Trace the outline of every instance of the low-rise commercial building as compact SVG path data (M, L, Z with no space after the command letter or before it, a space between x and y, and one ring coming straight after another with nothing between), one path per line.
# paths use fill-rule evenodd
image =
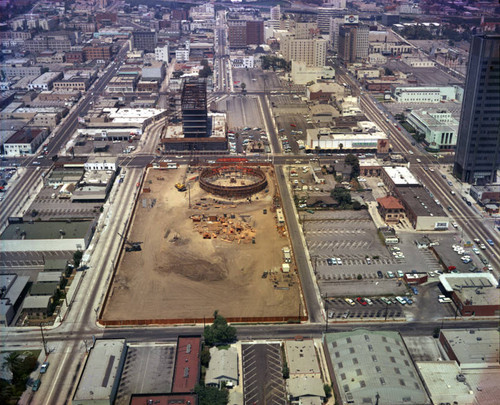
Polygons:
M455 148L457 137L458 125L458 121L453 117L451 113L444 110L418 111L413 110L407 117L408 123L412 125L418 133L425 135L425 143L433 149L446 150L451 150Z
M65 91L85 91L89 88L90 82L89 78L78 77L74 77L69 79L54 82L53 86L54 90Z
M47 72L32 81L28 86L28 90L39 90L44 91L51 90L54 82L62 78L63 74L60 72Z
M405 217L404 208L400 201L396 198L392 196L385 196L387 197L377 198L377 204L378 202L377 208L382 219L387 223L397 223Z
M306 90L306 95L309 100L313 101L317 101L321 103L328 103L332 98L336 98L340 99L344 97L345 88L337 83L329 83L317 82L312 85L308 86Z
M210 348L210 361L209 366L206 372L205 381L205 385L221 387L224 383L226 387L232 387L238 385L239 378L238 377L238 354L236 348L232 347L228 349L220 349L216 347Z
M90 352L72 400L72 405L90 405L113 404L118 390L119 383L126 357L127 347L124 339L111 339L107 340L97 340Z
M48 133L47 129L43 128L25 127L16 132L3 144L5 156L16 156L30 154L34 153L47 137Z
M7 326L11 323L22 303L24 298L28 291L28 284L30 277L28 276L19 276L16 274L0 274L0 297L1 301L0 308L0 325Z
M303 84L320 79L325 80L333 80L335 77L335 70L330 66L308 66L306 62L302 62L293 60L292 63L292 67L290 77L292 81L296 84Z
M288 367L289 367L290 378L305 377L311 378L313 377L321 379L321 373L317 358L316 351L313 340L306 339L308 340L286 340L284 343L284 349Z
M442 101L448 101L452 100L461 101L463 94L463 89L458 86L448 86L426 87L393 86L391 89L392 95L396 102L405 103L439 103Z
M446 293L454 302L461 315L466 316L498 316L500 313L500 289L497 288L498 284L498 280L490 273L470 273L452 274L442 274L439 278L441 284Z
M385 154L389 153L389 143L386 134L380 131L374 132L357 132L339 133L335 132L329 128L314 128L307 129L306 152L325 151L351 153L366 152L370 153Z
M456 361L462 370L469 369L478 369L493 368L500 369L499 362L500 362L499 343L500 335L498 329L489 329L473 328L469 329L440 329L439 340L449 359Z
M22 309L23 314L30 317L41 318L45 317L49 315L49 307L52 301L52 297L48 295L41 296L30 296L26 298L23 302Z

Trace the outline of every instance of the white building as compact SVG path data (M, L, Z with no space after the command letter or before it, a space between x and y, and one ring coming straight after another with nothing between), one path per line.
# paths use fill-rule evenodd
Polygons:
M164 45L163 47L159 47L155 48L155 58L157 61L161 61L167 63L168 65L169 59L169 49L168 45Z
M384 132L360 133L336 133L331 131L330 128L314 128L307 130L306 150L313 151L318 149L323 150L343 151L346 153L359 151L377 153L388 153L388 143L387 136Z
M270 19L275 21L279 21L281 18L281 11L279 3L278 5L270 8Z
M404 58L403 61L405 63L411 67L416 68L430 68L435 66L435 62L427 59L413 58Z
M238 354L236 348L231 347L226 350L221 350L216 347L210 348L210 360L209 367L206 372L205 383L207 385L220 387L224 383L228 386L234 386L238 385Z
M442 101L450 101L452 100L461 101L463 94L463 89L458 86L442 86L440 87L394 87L392 91L394 100L401 103L439 103Z
M45 128L25 127L14 133L4 144L4 156L21 156L34 153L47 137L48 132Z
M307 66L316 67L323 67L326 63L326 57L327 41L322 39L297 39L292 36L282 37L280 45L280 51L284 59L288 61L304 62Z
M127 347L124 339L97 340L89 355L72 401L72 405L90 405L113 404L116 396L124 363L126 357Z
M84 169L87 171L91 170L102 171L116 171L117 167L117 157L108 157L104 158L98 157L90 157L84 165Z
M432 111L412 111L407 118L407 121L419 132L425 135L425 143L435 148L450 150L454 148L456 144L458 127L458 121L454 118L450 112L443 110L434 110Z
M230 60L231 60L231 64L233 68L253 68L254 66L254 56L252 55L231 55Z
M190 52L189 48L187 49L183 49L177 49L175 52L175 57L177 62L188 62L189 60L189 56Z
M46 72L32 81L28 86L28 90L38 90L47 91L52 89L52 86L55 81L61 79L63 76L62 72Z

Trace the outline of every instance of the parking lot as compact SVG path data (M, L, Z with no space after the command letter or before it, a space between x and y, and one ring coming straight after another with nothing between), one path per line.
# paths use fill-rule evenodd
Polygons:
M352 290L355 282L351 282L351 290L355 291L357 295L351 295L351 304L343 298L325 298L325 307L328 317L332 322L350 319L394 320L402 317L408 321L429 320L429 313L433 320L456 317L456 309L454 303L440 303L438 299L439 295L443 294L438 285L438 281L432 280L425 284L416 287L418 294L416 295L403 283L392 281L394 288L390 289L378 290L378 286L384 282L372 282L372 288L367 288L367 282L358 282L359 288ZM409 302L403 304L397 301L396 296L409 298ZM344 282L337 283L340 291L344 285Z
M279 344L242 344L242 351L243 388L244 392L244 405L264 404L271 405L283 405L287 404L285 385L282 375L282 366L281 349Z
M282 144L283 152L287 153L292 152L298 154L304 150L300 148L299 143L305 142L307 134L307 127L312 125L307 123L308 110L303 108L294 108L289 105L278 108L273 108L273 112L275 116L275 120L278 130L278 134ZM281 97L290 97L288 96L278 96ZM275 97L270 99L274 101Z
M129 346L126 359L117 394L115 405L128 405L132 394L144 394L149 393L154 394L167 393L171 391L175 354L175 345L167 346Z

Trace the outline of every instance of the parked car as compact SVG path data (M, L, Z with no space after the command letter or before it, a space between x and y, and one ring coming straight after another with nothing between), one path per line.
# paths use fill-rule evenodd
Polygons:
M397 303L398 301L401 305L405 305L407 303L405 299L402 298L404 297L398 296L396 297Z
M413 301L408 297L403 297L403 298L406 302L408 305L412 305Z
M418 295L419 293L418 289L416 287L412 286L411 289L414 295Z
M39 379L38 379L34 381L32 387L32 391L34 392L38 391L39 388L41 384L41 380Z
M402 270L398 270L397 273L398 278L403 278L404 276L404 274Z
M40 374L42 374L46 373L47 370L49 366L49 362L44 362L41 367L40 370Z
M367 303L363 298L359 297L356 298L356 299L362 306L366 306L367 304Z
M388 278L394 278L395 276L393 272L391 271L387 271L387 273L386 273Z
M348 298L345 298L345 300L349 305L354 306L355 304L355 303L352 299Z
M382 271L378 270L380 271L377 271L377 274L378 278L382 279L383 278L383 274Z

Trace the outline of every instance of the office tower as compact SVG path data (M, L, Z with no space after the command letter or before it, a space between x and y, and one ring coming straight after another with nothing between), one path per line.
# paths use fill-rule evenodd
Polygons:
M262 20L250 20L246 22L246 45L259 45L264 43L264 24Z
M369 31L369 27L364 25L353 25L345 24L339 27L338 54L340 59L346 63L353 63L368 56L369 40L368 41Z
M154 52L157 44L157 37L156 32L152 31L135 31L132 35L132 43L133 49L146 51L150 52Z
M483 35L473 36L471 43L465 88L459 125L454 166L454 175L465 183L482 185L496 181L496 172L500 166L500 35Z
M182 120L184 138L199 138L208 136L207 104L206 83L204 80L196 78L192 78L185 81L183 86L181 98Z
M228 28L228 39L230 48L246 47L247 43L246 38L246 20L227 20Z

